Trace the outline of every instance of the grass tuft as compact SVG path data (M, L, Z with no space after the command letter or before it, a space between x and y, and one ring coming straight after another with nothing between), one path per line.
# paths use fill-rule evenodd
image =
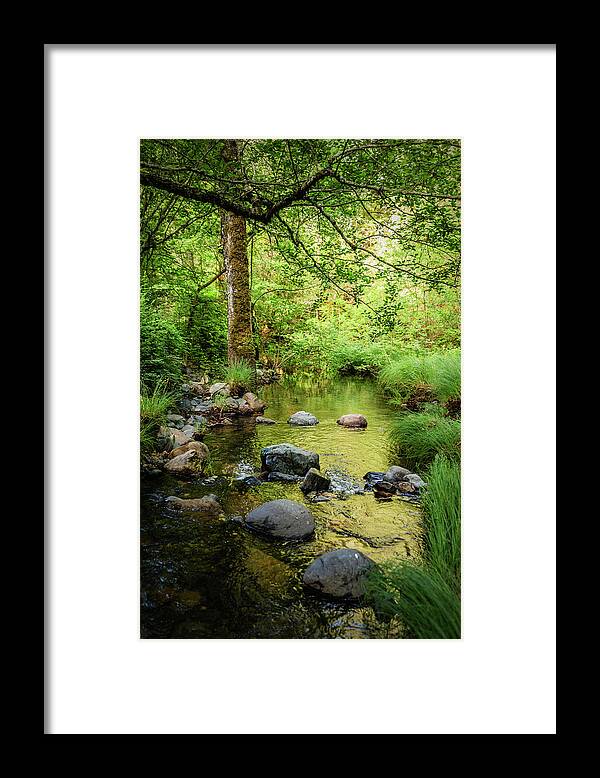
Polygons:
M152 390L143 389L140 398L140 445L142 454L148 454L153 448L156 441L156 434L167 413L174 405L177 396L175 392L168 389L168 384L166 380L160 378Z
M389 434L390 448L399 459L416 468L425 466L432 462L436 454L442 454L452 459L459 460L460 456L461 422L444 416L440 410L435 411L431 409L423 413L402 413L391 423Z
M416 395L425 397L429 396L441 403L460 398L461 390L461 358L459 348L443 352L431 352L424 354L406 354L395 358L382 368L378 376L378 382L382 390L397 400L405 401Z
M255 375L255 369L247 362L243 360L234 361L226 367L224 381L228 384L233 395L239 395L253 387Z
M460 596L456 590L436 568L426 566L422 567L403 561L398 563L388 563L379 567L370 575L366 584L367 594L373 603L376 612L387 617L398 616L411 638L422 639L445 639L460 638Z

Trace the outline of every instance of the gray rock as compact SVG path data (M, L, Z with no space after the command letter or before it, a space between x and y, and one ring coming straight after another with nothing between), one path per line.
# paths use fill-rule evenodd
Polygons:
M166 417L167 422L169 422L169 426L175 427L179 429L183 428L185 424L185 419L183 416L176 414L168 414Z
M247 487L260 486L263 482L255 476L251 475L247 475L245 476L240 476L234 479L235 484L239 487Z
M414 485L418 489L422 489L427 486L427 483L420 478L417 474L412 473L408 473L405 477L406 481Z
M208 422L207 418L202 415L192 415L187 419L186 424L193 426L205 426Z
M385 474L383 472L373 471L368 471L364 476L366 489L374 489L375 484L383 480Z
M160 426L158 434L158 443L163 446L163 450L169 451L192 440L192 433L172 427Z
M331 480L323 475L316 468L310 468L306 474L303 481L300 486L301 491L305 494L313 491L318 492L327 491L331 485Z
M314 519L311 513L305 506L291 500L281 499L267 502L248 513L245 519L246 526L253 530L270 536L270 537L289 540L299 540L310 537L313 533L315 528Z
M209 401L199 403L197 402L191 406L191 410L195 413L201 414L209 412L213 406L213 403Z
M270 482L284 482L295 483L301 480L300 476L273 471L268 474L267 479Z
M364 579L367 574L375 565L373 561L356 549L344 548L327 552L318 557L305 571L303 577L303 584L327 596L342 599L359 599L364 593Z
M192 425L186 425L181 428L181 432L188 435L188 436L192 437L193 435L196 431L195 427Z
M308 471L312 467L319 469L319 457L317 453L302 449L292 444L284 443L268 446L262 449L261 454L261 461L263 469L269 472L276 472L289 474L293 475L304 476Z
M291 416L288 420L288 424L299 426L313 426L319 423L319 420L313 415L305 411L298 411Z
M230 391L229 386L225 383L221 382L213 383L209 388L209 392L212 397L217 394L221 394L229 397Z
M410 470L402 467L397 466L393 466L388 469L384 475L383 480L388 482L393 483L406 480L405 476L410 474Z
M260 416L256 416L256 423L261 424L274 424L278 423L276 421L266 417L262 416L258 415Z

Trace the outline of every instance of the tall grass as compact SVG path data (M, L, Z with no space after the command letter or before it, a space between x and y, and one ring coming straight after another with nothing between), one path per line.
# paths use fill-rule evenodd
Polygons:
M460 638L460 551L460 467L457 461L437 455L427 473L428 486L423 500L424 518L423 565L418 565L405 561L388 563L376 568L367 581L367 592L377 612L386 616L397 616L413 638Z
M152 390L142 389L140 397L140 445L142 454L148 454L153 448L158 430L168 412L174 405L177 396L175 392L168 389L168 382L160 378Z
M400 413L392 423L388 435L391 449L401 461L405 462L412 467L422 467L432 462L436 454L442 454L453 459L460 459L461 422L444 416L441 411L430 408L427 412L419 413Z
M431 352L423 354L407 354L396 357L381 369L378 376L378 382L381 388L389 395L400 400L405 400L417 392L429 391L435 399L442 403L459 398L461 391L461 360L459 348L443 352Z
M232 394L240 394L248 390L253 386L255 377L255 369L247 362L243 360L230 362L225 371L224 380L229 386Z
M382 615L399 618L412 638L421 639L447 639L460 638L460 596L456 590L437 569L427 566L421 567L405 562L381 566L372 573L366 583L367 592L370 597L377 612Z
M425 553L428 563L443 573L448 580L460 578L461 541L461 497L460 466L458 462L438 454L434 459L427 473L428 486L422 500L425 522Z

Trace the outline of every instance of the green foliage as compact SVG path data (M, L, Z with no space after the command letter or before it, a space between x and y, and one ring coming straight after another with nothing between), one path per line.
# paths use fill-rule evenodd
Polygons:
M461 390L461 378L460 349L454 349L444 352L436 352L409 354L405 354L394 359L382 369L378 376L378 383L384 391L399 401L403 401L420 392L430 393L432 397L442 403L460 398Z
M367 592L375 608L381 615L399 617L413 638L460 638L460 616L461 612L460 585L461 530L460 525L460 468L459 463L438 454L426 474L428 485L423 499L424 521L423 547L424 565L418 565L404 561L384 563L370 575L367 584Z
M255 368L243 360L238 360L229 364L225 370L224 380L229 386L232 395L240 395L252 388L255 378Z
M459 349L454 349L447 352L438 353L434 352L426 362L427 368L427 381L437 399L442 403L461 398L461 355Z
M329 364L331 369L338 374L343 375L375 376L388 357L385 347L379 343L350 341L337 344L329 356Z
M227 309L224 301L205 293L197 302L191 301L190 306L189 318L186 330L187 351L186 355L189 362L198 368L214 372L217 367L227 363Z
M390 448L401 461L409 463L411 467L421 467L431 462L437 454L443 454L454 460L460 460L460 446L461 426L460 421L444 417L441 411L431 411L423 413L400 413L391 424L389 434Z
M166 384L175 384L181 380L182 372L183 356L185 352L185 340L173 322L154 307L149 304L146 295L142 292L140 307L140 360L141 382L144 388L151 391L155 387Z
M410 636L417 639L460 639L461 620L460 595L456 590L436 568L427 566L420 567L404 561L399 563L389 563L378 568L369 576L366 586L367 594L378 613L388 617L397 616L406 628Z
M436 455L426 475L428 485L422 501L425 518L425 552L429 563L442 572L448 580L460 579L461 537L461 488L459 463L442 455Z
M140 396L140 438L142 455L148 453L153 449L159 427L163 423L168 412L174 406L177 395L168 389L168 382L160 378L152 389L143 391Z

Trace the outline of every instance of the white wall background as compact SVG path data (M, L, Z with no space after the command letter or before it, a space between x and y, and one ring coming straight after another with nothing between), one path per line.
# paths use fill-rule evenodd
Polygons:
M49 160L50 377L49 542L49 733L554 733L555 393L555 49L433 49L403 48L319 50L227 48L133 49L51 46L47 47ZM139 640L138 585L138 137L459 137L463 139L463 363L463 637L461 641ZM74 438L81 418L87 420L83 446Z

